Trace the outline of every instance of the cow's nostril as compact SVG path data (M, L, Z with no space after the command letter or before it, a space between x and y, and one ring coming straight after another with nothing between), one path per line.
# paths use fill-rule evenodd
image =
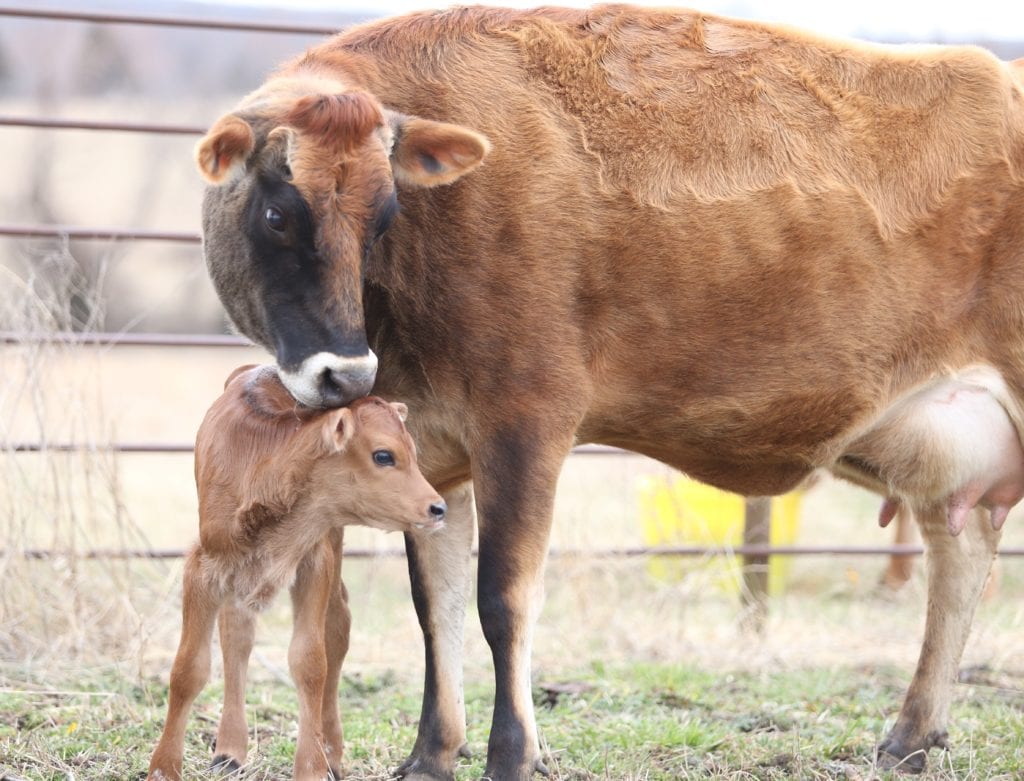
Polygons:
M353 398L348 397L347 390L340 376L329 369L326 369L321 373L319 387L324 408L325 407L339 407L353 400Z
M446 502L442 501L430 505L429 512L434 519L439 521L444 519L447 511L447 507Z

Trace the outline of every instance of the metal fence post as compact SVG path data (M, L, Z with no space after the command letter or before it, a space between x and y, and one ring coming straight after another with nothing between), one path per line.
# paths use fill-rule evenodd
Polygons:
M759 634L763 633L767 611L768 582L769 578L769 556L765 554L743 554L743 579L741 597L741 625L743 629ZM745 521L743 539L744 546L753 545L768 545L770 541L771 517L771 497L750 497L745 500Z

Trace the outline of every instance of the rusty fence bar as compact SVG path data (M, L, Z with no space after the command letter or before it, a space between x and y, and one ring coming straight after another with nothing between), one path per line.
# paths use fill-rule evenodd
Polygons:
M39 344L48 343L99 346L105 347L114 346L230 347L254 347L250 341L241 336L209 334L141 333L91 332L30 332L0 331L0 344L14 345L19 344Z
M0 444L0 452L27 453L72 452L110 452L136 454L189 453L195 449L192 443L134 443L116 442L112 443L22 442L20 443ZM617 448L600 445L588 444L575 447L571 452L575 455L637 455Z
M64 238L76 240L127 240L173 242L199 244L201 240L200 234L193 231L178 231L147 229L101 228L85 226L49 225L22 225L0 224L0 236L31 238Z
M113 132L131 132L151 134L192 135L203 135L208 128L198 126L115 121L59 118L41 118L0 115L0 127L65 130L79 130Z
M339 31L343 27L309 24L291 24L275 22L250 22L231 20L201 19L200 18L106 13L65 10L32 9L23 7L0 6L0 16L4 16L53 21L69 21L105 24L118 24L191 28L225 31L256 32L318 36L331 35Z

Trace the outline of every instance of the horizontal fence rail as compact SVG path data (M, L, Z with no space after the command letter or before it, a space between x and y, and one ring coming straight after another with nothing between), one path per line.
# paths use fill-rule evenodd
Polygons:
M554 558L578 557L583 558L639 558L660 556L673 557L744 556L919 556L925 552L924 547L909 545L875 546L787 546L742 545L733 547L723 546L676 546L591 549L583 548L552 548L547 555ZM40 549L26 549L18 551L0 551L0 558L15 557L40 560L64 556L90 560L135 559L178 559L188 554L187 549L113 549L77 551L67 551ZM405 551L400 549L381 549L345 548L344 553L345 558L405 557ZM999 556L1014 557L1024 556L1024 548L1010 547L999 550ZM474 549L471 555L476 556L479 552Z
M169 124L59 118L20 117L0 115L0 127L7 127L27 129L80 130L110 132L127 132L151 134L201 135L209 128L197 126Z
M195 449L192 443L128 443L120 442L108 443L28 442L22 443L0 444L0 452L31 453L64 452L111 452L140 454L145 453L189 453ZM587 444L573 448L572 455L636 455L617 448L600 445Z
M51 21L67 21L103 24L116 24L171 27L244 32L257 32L281 34L294 34L316 36L332 35L341 29L341 25L335 26L312 24L293 24L274 22L251 22L167 16L105 13L64 10L44 10L0 5L0 16L15 17Z
M0 331L0 343L9 345L26 344L44 344L48 343L101 346L124 346L219 347L255 347L250 341L240 336L208 334L132 333L97 332L28 332Z
M0 224L0 236L28 238L64 238L76 240L121 240L175 242L197 244L201 242L200 234L193 231L178 231L146 229L104 228L85 226L35 225L22 225Z

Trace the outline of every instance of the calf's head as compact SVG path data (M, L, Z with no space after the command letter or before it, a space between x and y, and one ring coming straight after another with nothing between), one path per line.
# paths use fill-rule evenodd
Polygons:
M399 114L385 109L372 95L320 77L273 79L244 101L240 109L219 119L195 148L199 170L209 184L203 203L204 254L216 291L238 330L276 355L284 385L302 405L324 408L341 406L370 392L375 378L377 358L368 347L362 308L363 263L372 245L385 232L399 210L395 186L431 187L451 183L479 165L488 149L487 139L468 128Z
M360 398L347 407L321 411L296 404L283 385L274 366L246 366L235 371L227 381L224 392L210 408L197 434L195 469L200 505L200 533L204 546L222 550L246 545L259 537L261 531L291 513L300 512L315 525L363 524L394 532L438 528L443 522L447 506L418 470L415 446L404 425L406 406L373 397Z

